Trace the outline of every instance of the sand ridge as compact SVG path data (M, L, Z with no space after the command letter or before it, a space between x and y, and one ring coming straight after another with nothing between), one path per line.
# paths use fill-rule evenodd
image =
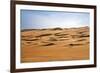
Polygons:
M89 27L85 26L87 27L73 28L57 28L41 29L30 29L22 30L21 33L21 60L22 64L24 62L38 62L55 61L60 61L77 60L84 60L89 59L89 35L90 37L89 32Z

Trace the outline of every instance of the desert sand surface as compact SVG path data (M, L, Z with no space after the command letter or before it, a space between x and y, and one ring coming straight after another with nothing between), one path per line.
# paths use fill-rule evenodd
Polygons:
M63 61L80 60L85 60L89 59L89 42L90 44L89 39L89 28L87 25L86 27L72 28L56 28L40 29L29 29L21 30L21 61L22 63L31 62L40 62L57 61Z

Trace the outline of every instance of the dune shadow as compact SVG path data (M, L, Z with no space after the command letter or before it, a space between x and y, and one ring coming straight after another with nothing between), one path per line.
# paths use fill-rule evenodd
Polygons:
M24 41L36 41L40 39L35 38L37 39L21 39Z
M49 40L47 41L59 41L57 39L53 37L49 37Z
M90 36L86 34L82 34L80 35L71 35L72 38L81 38L88 37Z
M49 33L45 34L42 34L34 37L38 37L49 36L53 34L47 34Z
M90 36L88 35L80 35L79 38L88 37Z
M68 44L70 46L80 46L85 44L81 44L77 43L78 44L74 43Z
M78 39L75 41L86 41L86 39Z
M58 36L64 36L69 35L65 33L61 33L60 31L60 33L56 33L53 35Z
M51 46L56 44L53 43L49 43L45 44L40 46Z

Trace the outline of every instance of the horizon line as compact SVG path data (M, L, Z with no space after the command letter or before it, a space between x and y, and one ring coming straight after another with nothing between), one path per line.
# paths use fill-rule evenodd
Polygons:
M88 27L89 29L89 26L82 26L80 27L72 27L64 28L60 27L48 28L31 28L27 29L29 28L25 29L21 29L21 31L26 30L41 30L45 29L43 30L48 29L68 29L81 28Z

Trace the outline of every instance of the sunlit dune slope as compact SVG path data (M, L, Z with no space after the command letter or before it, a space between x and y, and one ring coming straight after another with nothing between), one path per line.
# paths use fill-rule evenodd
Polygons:
M56 61L61 61L78 60L85 60L89 59L89 35L90 37L89 32L89 27L81 27L79 28L60 28L44 29L32 29L22 30L21 33L21 62L39 62Z

